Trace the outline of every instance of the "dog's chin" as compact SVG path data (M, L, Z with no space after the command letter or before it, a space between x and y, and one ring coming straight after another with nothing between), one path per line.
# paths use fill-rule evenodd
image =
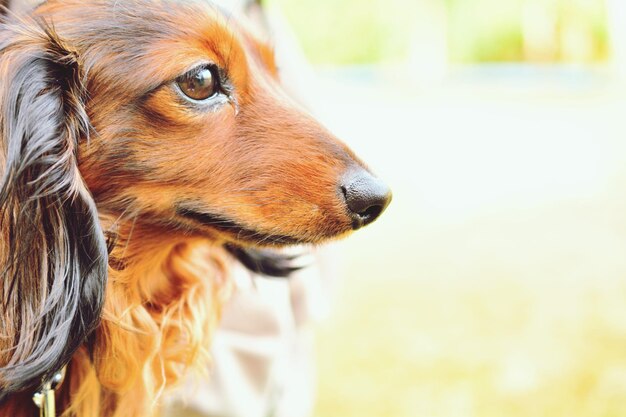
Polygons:
M196 210L189 208L179 208L177 210L177 215L185 219L185 221L193 224L208 234L217 235L226 242L243 247L283 247L287 246L319 244L332 240L340 238L350 233L352 229L337 232L311 233L304 236L298 236L281 233L268 232L244 225L239 222L221 215Z

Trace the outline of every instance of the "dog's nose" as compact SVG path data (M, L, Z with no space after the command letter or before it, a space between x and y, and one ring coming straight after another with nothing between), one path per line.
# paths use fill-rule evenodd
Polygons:
M342 182L341 189L343 195L350 213L353 219L353 227L355 230L371 223L377 219L387 207L392 199L392 193L388 186L380 180L364 170L360 170L345 177Z

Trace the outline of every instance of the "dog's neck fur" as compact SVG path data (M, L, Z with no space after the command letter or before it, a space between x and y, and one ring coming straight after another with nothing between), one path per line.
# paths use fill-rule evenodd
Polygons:
M231 287L227 280L230 257L221 247L201 238L155 236L155 230L136 224L127 223L116 227L116 239L112 245L111 258L114 262L110 265L103 321L87 344L78 350L68 368L68 376L59 391L59 415L97 416L104 417L151 416L156 414L160 397L164 390L178 382L189 368L207 369L209 356L207 349L221 314L220 308L228 297ZM9 400L7 415L18 417L34 415L34 410L22 410L24 403L16 398L14 404Z
M164 236L152 227L145 228L138 224L127 223L118 227L116 241L109 256L120 263L109 268L109 279L103 321L96 334L93 346L93 370L71 370L72 375L87 374L87 380L75 386L77 390L72 396L72 407L92 407L103 403L104 411L77 414L121 417L128 415L150 415L162 391L179 380L187 369L203 362L208 365L208 348L210 339L221 315L220 309L231 290L227 282L228 256L221 248L204 239L198 238ZM99 392L105 397L87 399ZM79 367L92 361L78 360Z
M108 240L110 252L105 306L101 324L85 345L76 352L68 368L68 376L57 392L59 416L96 416L105 417L152 416L158 412L158 403L164 390L176 384L190 368L207 371L209 363L210 340L220 318L222 308L234 287L228 279L230 266L238 255L221 244L204 238L166 232L130 219L122 220L104 215L99 220ZM267 264L275 276L285 276L297 269L289 266L288 258L277 255L270 256L255 252L257 268ZM11 398L0 411L16 417L30 417L37 413L35 408L24 409L24 404L33 404L28 400L29 392Z

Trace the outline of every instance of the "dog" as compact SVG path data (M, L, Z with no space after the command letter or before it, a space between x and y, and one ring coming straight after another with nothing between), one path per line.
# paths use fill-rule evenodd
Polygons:
M68 372L56 395L57 410L69 417L134 417L155 415L160 395L192 369L207 362L211 336L230 291L229 268L236 261L262 274L289 275L289 263L269 250L295 244L317 244L345 236L377 219L391 201L391 192L352 152L284 93L271 47L245 25L206 0L49 0L25 17L7 17L0 25L0 328L0 416L31 416L38 412L30 397L65 366Z

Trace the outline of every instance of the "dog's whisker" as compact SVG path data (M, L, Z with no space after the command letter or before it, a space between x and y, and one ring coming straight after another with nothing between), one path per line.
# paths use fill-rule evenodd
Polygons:
M130 244L135 228L137 220L139 216L139 213L135 213L135 215L131 223L130 229L127 236L124 237L125 242L124 245L120 258L122 260L126 259L126 254Z

